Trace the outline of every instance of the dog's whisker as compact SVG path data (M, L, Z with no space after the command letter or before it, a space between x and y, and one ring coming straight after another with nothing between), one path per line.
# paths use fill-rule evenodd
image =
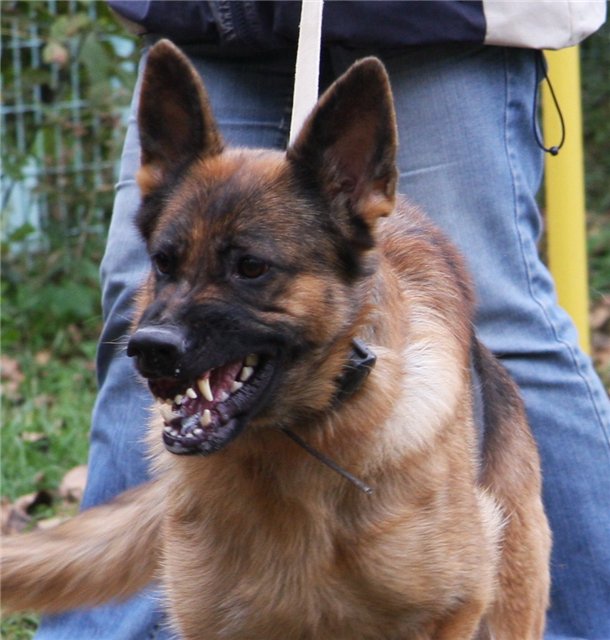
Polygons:
M126 347L129 341L129 336L123 336L121 337L116 339L110 340L106 340L102 341L102 344L112 346L117 346Z

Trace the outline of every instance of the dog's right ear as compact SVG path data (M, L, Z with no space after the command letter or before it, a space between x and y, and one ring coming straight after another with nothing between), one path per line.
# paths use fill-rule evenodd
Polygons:
M223 143L216 125L202 81L186 56L168 40L161 40L149 50L141 88L138 122L141 147L141 167L136 177L144 198L165 186L195 159L222 153Z

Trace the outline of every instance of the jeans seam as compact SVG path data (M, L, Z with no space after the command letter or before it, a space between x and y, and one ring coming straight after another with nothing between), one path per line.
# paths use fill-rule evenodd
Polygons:
M607 430L603 416L598 405L598 400L596 390L592 388L588 376L583 373L579 355L570 343L560 337L555 322L546 305L538 296L534 290L531 264L525 247L526 243L519 222L521 216L521 206L519 199L517 185L521 181L521 177L515 167L510 137L511 128L509 124L510 117L511 79L510 67L508 60L509 51L505 49L503 53L505 82L505 107L504 130L505 151L508 165L512 178L514 221L516 235L519 239L519 244L522 262L526 271L528 291L531 298L539 309L555 342L566 351L578 376L585 386L599 425L604 435L608 450L610 453L610 435Z

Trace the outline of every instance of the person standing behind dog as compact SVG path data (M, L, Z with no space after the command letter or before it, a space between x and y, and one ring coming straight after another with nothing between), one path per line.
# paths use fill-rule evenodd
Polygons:
M535 199L541 180L543 152L534 137L534 107L543 63L539 49L574 45L604 23L605 2L532 2L360 2L327 2L324 8L321 89L362 56L372 54L381 58L390 74L398 116L400 191L424 209L464 252L474 276L478 297L477 331L482 339L503 362L519 384L542 458L545 504L554 534L552 601L545 638L551 640L610 638L610 401L588 358L579 350L575 328L557 303L552 279L536 251L542 223ZM145 47L165 36L183 48L203 77L223 134L230 145L285 148L290 120L300 3L108 0L113 9L141 33ZM105 501L148 476L142 440L150 403L148 390L136 380L131 364L120 345L129 328L134 292L149 270L148 256L132 222L140 202L135 179L140 152L134 115L140 89L136 86L107 246L101 269L105 324L98 352L99 395L93 414L88 484L83 503L85 508ZM43 619L37 640L169 638L153 587L125 603Z

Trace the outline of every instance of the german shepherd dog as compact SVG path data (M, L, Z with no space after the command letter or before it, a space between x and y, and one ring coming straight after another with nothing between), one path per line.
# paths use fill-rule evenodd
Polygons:
M389 81L381 63L372 57L360 61L324 93L288 152L224 148L201 81L185 55L165 40L150 49L138 110L143 162L137 178L144 198L136 221L149 250L153 269L141 291L128 351L157 401L149 441L154 461L154 479L51 530L5 540L2 563L4 610L28 609L55 612L129 596L157 578L163 585L170 621L184 639L323 640L460 640L473 639L524 640L542 637L548 598L550 536L541 501L539 460L514 383L473 334L473 294L460 255L418 211L396 197L396 127Z

